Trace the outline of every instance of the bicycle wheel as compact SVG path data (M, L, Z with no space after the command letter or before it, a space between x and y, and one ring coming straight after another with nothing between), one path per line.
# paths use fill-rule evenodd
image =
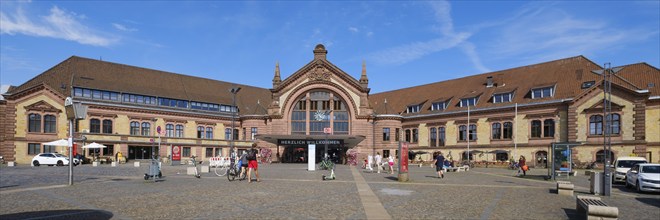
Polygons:
M227 175L226 175L229 181L233 181L235 178L237 174L236 169L234 167L230 167L227 171Z
M216 166L214 170L216 175L219 176L225 176L227 173L227 168L229 167L221 165L220 166Z

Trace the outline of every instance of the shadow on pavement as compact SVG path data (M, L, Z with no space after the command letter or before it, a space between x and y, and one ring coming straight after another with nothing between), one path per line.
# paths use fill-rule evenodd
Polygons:
M424 177L429 178L434 178L435 179L439 177L435 176L428 176L428 175Z
M660 208L660 200L656 198L637 198L635 199L643 203L654 206Z
M8 185L4 186L0 186L0 188L7 188L19 186L20 185Z
M393 180L394 181L398 181L398 177L397 177L387 176L389 177L385 177L385 179Z
M102 210L48 210L46 211L40 211L19 213L0 215L0 219L6 220L17 219L30 219L34 218L55 220L58 219L66 220L77 219L98 219L102 220L111 219L114 215L110 212Z
M576 212L578 211L574 209L562 208L564 211L566 215L569 219L582 219L580 218L585 216L581 216L580 213Z

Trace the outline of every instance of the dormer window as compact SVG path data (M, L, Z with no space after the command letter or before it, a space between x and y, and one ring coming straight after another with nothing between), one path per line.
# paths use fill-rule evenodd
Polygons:
M502 93L498 94L494 94L493 97L493 103L498 103L511 102L513 94L511 93Z
M459 106L462 107L473 106L475 105L477 101L477 97L472 97L470 98L465 98L461 99Z
M411 105L413 106L408 106L406 112L407 113L416 113L420 111L420 105Z
M582 89L586 89L592 87L595 83L595 81L586 81L588 82L583 82L581 87Z
M432 103L431 107L431 111L443 110L446 109L447 105L447 102L434 102L436 103Z
M554 86L550 87L548 87L532 89L532 99L537 99L541 98L550 97L554 96Z

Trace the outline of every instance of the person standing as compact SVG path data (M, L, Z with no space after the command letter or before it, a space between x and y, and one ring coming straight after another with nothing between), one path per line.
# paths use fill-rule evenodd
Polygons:
M382 158L379 152L378 152L375 157L375 160L377 168L377 173L381 173L381 170Z
M521 171L522 169L523 176L526 176L526 172L528 168L526 165L526 161L525 157L521 155L519 161L519 166Z
M250 183L252 179L252 175L251 174L253 170L254 170L257 182L261 182L260 181L258 170L257 154L257 150L255 149L256 145L256 143L254 143L251 148L249 152L247 157L248 161L248 182Z
M243 175L247 172L248 168L248 164L249 162L247 158L248 154L248 153L244 151L238 161L238 162L240 165L240 174L239 176Z
M437 175L438 173L438 178L444 178L443 166L444 164L445 159L442 153L440 152L435 158L433 162L434 166L435 164Z
M393 170L394 162L394 157L391 155L389 155L388 159L388 163L390 170L390 174L394 174Z
M367 158L367 169L372 172L373 172L373 170L372 165L374 160L373 159L373 155L369 154Z

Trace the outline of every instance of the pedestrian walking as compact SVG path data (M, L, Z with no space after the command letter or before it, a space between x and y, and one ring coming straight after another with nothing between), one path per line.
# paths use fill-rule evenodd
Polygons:
M526 165L526 161L525 157L521 155L519 160L518 163L518 164L520 168L519 172L519 174L521 170L523 174L523 176L526 176L526 171L528 170L528 166Z
M240 174L242 174L246 173L248 170L248 168L249 160L247 159L248 153L244 151L238 161L240 162L238 162L240 165ZM240 176L242 175L238 175Z
M390 174L393 174L394 158L392 155L389 155L388 160L388 162L390 170Z
M256 143L254 143L248 153L247 160L248 158L248 183L252 182L252 171L254 170L257 182L261 182L260 181L258 170L257 154L257 150L255 149L256 145Z
M435 158L433 162L434 165L436 169L437 175L438 173L438 178L444 178L444 174L443 169L445 159L441 151Z
M377 173L381 173L381 172L382 166L381 168L382 162L382 158L379 152L378 152L375 157L376 164L377 168Z

